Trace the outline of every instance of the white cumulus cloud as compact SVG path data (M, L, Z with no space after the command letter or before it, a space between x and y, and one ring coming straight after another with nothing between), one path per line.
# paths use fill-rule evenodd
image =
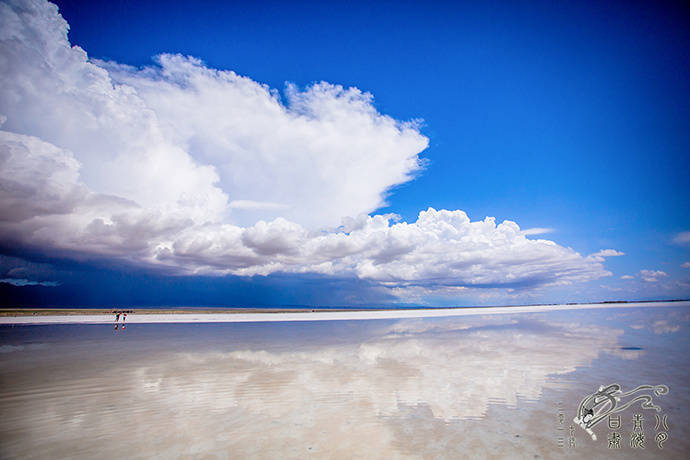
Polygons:
M195 58L161 54L152 66L138 69L112 62L90 60L84 50L69 45L68 26L54 5L41 0L13 0L0 3L0 239L18 247L31 247L71 257L112 257L132 263L187 273L262 275L278 272L327 274L372 280L393 290L436 289L459 292L466 287L515 289L582 282L611 274L603 268L604 258L623 254L609 248L586 257L546 239L527 239L550 229L521 229L511 220L497 224L493 218L472 222L464 212L430 209L420 212L416 222L398 222L394 215L369 215L384 204L391 187L409 181L422 168L421 152L429 145L415 121L403 122L377 112L370 93L321 82L301 90L289 84L283 93L230 71L211 69Z
M157 65L140 70L112 63L102 63L115 81L134 89L146 106L155 112L162 132L199 161L213 165L220 176L219 185L244 213L234 213L233 222L250 225L259 218L268 219L280 216L309 227L340 224L341 217L371 212L385 204L385 192L392 186L408 181L421 166L418 154L427 147L428 140L420 134L415 122L402 123L376 111L372 103L372 96L357 89L321 82L301 91L291 84L286 88L284 105L278 92L233 72L207 68L199 60L178 55L162 55L157 58Z
M614 257L626 255L624 253L613 249L604 249L590 255L589 257L597 258Z
M547 240L530 240L521 233L518 224L508 221L497 225L493 218L472 222L464 212L430 209L421 212L414 223L392 222L392 216L362 216L347 222L347 231L329 232L311 232L299 225L280 218L270 222L261 221L250 227L243 228L227 225L184 232L171 248L160 251L156 256L159 260L177 265L195 266L200 270L219 270L240 275L267 274L277 271L292 272L317 272L329 274L348 274L393 286L421 284L441 288L452 286L493 287L513 287L560 284L591 279L607 275L598 259L584 258L576 252Z
M649 282L658 282L662 278L668 277L668 274L663 271L659 270L650 270L644 269L639 272L638 276L644 281Z

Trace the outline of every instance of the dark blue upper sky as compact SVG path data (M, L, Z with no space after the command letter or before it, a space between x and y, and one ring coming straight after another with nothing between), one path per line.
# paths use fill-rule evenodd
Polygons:
M201 58L210 68L229 69L280 90L288 81L303 87L322 80L372 92L377 110L400 120L423 118L422 133L430 139L430 147L421 154L428 162L418 178L393 190L382 212L396 212L409 222L428 207L465 210L473 220L490 216L517 221L522 228L546 227L554 230L546 237L586 255L610 247L627 255L606 260L613 277L606 282L614 287L621 275L632 275L644 269L662 270L675 278L687 280L689 270L679 267L690 258L689 247L672 243L676 234L690 230L688 173L690 169L690 16L682 3L660 2L184 2L115 1L56 1L70 26L70 41L86 50L91 57L139 66L150 65L151 57L168 51ZM608 297L647 297L643 294L612 293L597 288L586 300Z

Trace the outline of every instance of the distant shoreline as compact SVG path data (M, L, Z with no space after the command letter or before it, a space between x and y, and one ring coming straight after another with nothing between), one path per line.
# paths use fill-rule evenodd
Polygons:
M256 313L260 314L277 313L302 313L351 312L400 311L472 309L505 308L546 307L577 306L583 308L588 305L595 306L631 305L669 303L677 304L682 303L689 303L690 299L676 299L672 300L620 301L585 302L579 303L549 304L506 305L436 307L420 306L388 307L286 307L282 306L272 307L151 307L142 308L121 306L108 307L28 307L0 308L0 317L11 316L48 316L112 314L116 311L125 311L141 315L156 314L229 314Z
M299 321L391 319L484 315L496 315L594 309L629 308L637 308L690 307L690 301L661 301L657 302L624 302L585 304L542 305L524 306L492 307L468 307L401 309L322 310L312 309L196 309L179 310L175 309L132 309L127 318L127 323L204 323ZM112 309L0 309L0 325L41 324L113 324L115 316Z

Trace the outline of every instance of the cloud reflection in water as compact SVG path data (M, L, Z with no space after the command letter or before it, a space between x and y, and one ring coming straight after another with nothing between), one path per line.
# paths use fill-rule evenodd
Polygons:
M103 374L95 368L90 376L64 376L59 388L25 400L19 407L3 404L18 435L15 445L32 446L37 454L56 455L73 451L75 441L81 444L85 455L128 446L128 451L140 452L141 456L209 452L231 452L237 455L298 456L305 451L339 457L366 456L367 452L396 452L404 454L406 440L401 438L400 423L420 423L419 417L448 424L485 417L491 405L516 407L519 401L538 400L554 376L570 373L580 366L586 366L603 351L616 351L622 330L597 325L548 321L527 317L516 320L507 317L474 318L369 322L373 332L363 340L328 344L326 340L287 350L255 347L243 349L155 353Z

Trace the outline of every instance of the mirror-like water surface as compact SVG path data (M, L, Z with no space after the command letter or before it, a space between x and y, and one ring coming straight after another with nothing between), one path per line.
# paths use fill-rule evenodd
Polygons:
M690 449L688 438L690 417L688 368L690 309L680 307L589 310L476 317L289 323L171 324L130 324L124 332L105 325L16 326L0 328L0 458L103 457L107 458L232 457L294 458L487 457L549 458L563 456L663 457L680 458ZM643 409L639 403L619 413L621 427L612 430L607 419L593 427L597 441L573 422L580 401L603 385L618 383L625 392L643 384L666 385L670 392L653 398L660 410ZM641 428L635 426L635 414L641 414ZM614 432L619 435L620 448L616 448ZM665 417L667 429L655 419Z

